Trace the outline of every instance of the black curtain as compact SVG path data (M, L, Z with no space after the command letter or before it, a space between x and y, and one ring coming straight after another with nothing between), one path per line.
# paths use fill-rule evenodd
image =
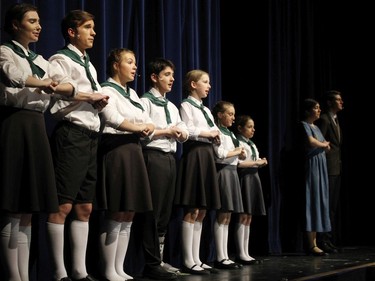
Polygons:
M340 114L340 125L343 130L344 143L343 152L343 176L341 210L342 244L347 245L374 245L374 231L371 225L371 216L374 212L374 188L371 180L373 147L370 135L372 127L372 84L374 59L373 55L374 45L372 38L374 21L368 1L349 3L336 0L276 0L241 2L237 3L223 0L76 0L26 1L39 7L43 30L39 42L33 46L34 50L47 58L64 45L60 30L60 21L67 11L73 9L84 9L94 14L97 34L93 49L88 52L99 73L99 80L104 82L106 53L113 47L126 47L135 51L140 75L132 85L140 95L146 90L145 65L151 57L162 56L171 59L176 65L175 85L168 97L178 106L183 97L181 92L183 76L189 69L202 68L210 73L212 90L205 102L211 108L217 100L223 99L234 102L237 114L249 114L254 118L256 130L254 139L262 155L268 158L269 166L260 171L267 205L267 217L254 217L251 230L250 253L255 254L276 254L300 250L302 241L297 208L300 200L297 195L300 187L294 180L299 176L293 153L294 128L298 119L300 101L308 97L320 100L325 90L336 89L343 93L344 109ZM180 209L173 214L169 235L168 259L179 266L180 249L179 238ZM211 261L215 255L210 231L205 230L202 239L204 252L202 256ZM2 24L5 10L9 4L20 1L2 0L0 4L0 20ZM135 263L127 259L128 265L137 271ZM0 30L1 40L5 39L4 33ZM46 253L41 260L49 259ZM41 248L45 243L42 236L41 241ZM208 218L211 223L212 213Z
M95 15L95 30L97 34L95 38L94 47L88 50L91 60L98 70L98 82L106 81L105 64L107 55L112 48L123 47L133 50L136 54L138 72L141 76L135 80L132 86L141 96L148 89L145 74L145 66L151 58L160 56L172 60L176 66L174 87L168 98L178 105L182 99L182 84L185 73L192 69L200 68L210 73L212 90L206 102L210 106L219 99L221 99L221 45L220 0L191 0L187 1L181 0L61 0L39 0L27 1L1 0L0 5L0 19L2 25L5 11L12 4L18 2L32 3L38 7L41 20L42 32L39 41L31 46L33 50L47 58L65 45L61 32L60 25L62 19L67 12L74 9L83 9ZM7 38L4 31L0 30L1 43Z
M222 90L222 98L235 102L236 114L249 114L254 118L256 130L254 140L259 147L261 153L269 159L269 170L263 170L261 175L268 206L268 219L265 224L261 218L254 218L253 224L257 221L262 223L252 227L250 249L256 250L260 243L272 254L302 250L302 240L298 207L301 199L298 195L301 187L297 182L299 172L294 153L295 126L298 119L300 102L304 99L310 97L320 101L326 90L336 89L342 91L344 102L344 109L340 114L344 140L342 156L343 162L341 209L341 241L343 245L373 245L374 231L370 228L371 223L364 223L359 219L375 212L373 206L374 191L372 187L371 166L364 164L367 158L372 159L372 142L367 135L368 129L358 129L363 125L370 123L373 99L372 88L374 56L373 57L374 44L371 36L374 23L369 4L363 1L348 3L336 0L327 1L317 0L270 0L266 1L250 1L248 8L240 7L222 0ZM253 237L253 228L255 232L261 231L261 235ZM264 236L268 237L264 245Z

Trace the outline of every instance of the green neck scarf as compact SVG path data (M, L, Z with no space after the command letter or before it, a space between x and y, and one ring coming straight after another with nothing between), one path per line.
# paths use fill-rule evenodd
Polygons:
M160 106L164 107L165 114L166 116L167 124L170 124L171 122L170 111L169 113L168 106L168 100L166 99L160 99L156 97L150 92L146 92L143 96L143 97L147 98L154 104L158 106Z
M98 90L94 79L91 74L89 69L89 65L90 59L88 54L86 52L86 55L84 57L84 62L82 61L80 56L75 52L66 47L58 51L57 52L57 53L66 55L67 56L72 59L72 60L85 68L87 78L88 78L91 84L91 87L93 91Z
M226 127L219 126L220 131L224 134L231 137L233 143L235 147L239 147L239 141L230 130Z
M194 100L189 99L185 99L181 102L188 102L197 108L201 110L209 126L212 127L214 126L214 122L212 121L207 113L204 109L204 107L203 102L200 106L193 101Z
M242 140L250 146L252 154L252 160L256 161L254 160L256 160L256 155L255 146L254 142L253 142L249 139L250 140L246 140L242 135L239 135L238 138Z
M4 45L10 48L19 56L23 58L26 58L31 68L33 76L35 74L40 78L42 78L44 76L45 72L43 69L38 66L33 62L36 58L38 55L33 52L30 50L29 49L29 54L28 56L26 55L25 54L21 48L12 41L4 43Z
M130 98L130 94L121 87L118 85L112 82L107 82L109 81L102 83L101 86L103 87L107 86L111 87L115 89L122 95L126 98L136 107L144 111L144 110L143 106L139 103L135 101Z

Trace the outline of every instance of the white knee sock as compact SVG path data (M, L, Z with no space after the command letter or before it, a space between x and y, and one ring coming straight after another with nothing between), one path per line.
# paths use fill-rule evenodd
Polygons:
M65 266L64 259L64 224L58 224L47 222L47 232L49 240L50 245L50 249L55 271L54 276L55 279L59 280L63 278L68 276Z
M21 278L21 280L26 281L30 280L29 279L29 256L30 252L31 234L31 226L21 226L19 227L18 238L18 263L19 271Z
M224 243L223 241L224 237L224 226L223 224L219 224L216 220L215 222L214 225L214 231L215 245L216 249L217 261L221 261L225 259L226 259L225 254L223 247Z
M248 261L249 259L246 249L245 245L245 230L246 226L244 224L238 223L236 225L236 245L237 255L241 260Z
M88 240L89 226L88 222L85 222L77 220L72 220L70 228L70 237L72 257L72 277L75 279L80 279L85 278L88 274L86 268L86 253Z
M100 236L100 242L102 257L102 263L103 267L102 272L104 277L109 280L118 281L123 281L124 278L120 276L116 273L115 264L115 258L118 245L118 238L120 230L121 223L113 220L109 220L105 219L103 229Z
M18 236L20 219L6 216L5 215L2 219L1 225L2 229L0 230L1 246L0 248L2 257L8 272L10 280L22 280L19 273L18 262Z
M193 244L192 251L193 257L195 264L199 265L200 267L202 264L202 263L200 259L200 245L202 229L202 223L197 221L194 223L193 234Z
M193 245L193 238L194 224L184 221L182 223L182 244L183 262L186 267L190 268L194 266L195 265L193 257L193 249L192 251Z
M229 260L228 249L228 241L229 229L229 225L227 224L224 225L223 234L223 249L224 255L227 260Z
M244 251L247 256L250 260L254 260L254 258L249 255L249 247L250 231L250 225L245 225L244 232Z
M125 273L124 268L124 264L127 251L130 237L131 231L132 222L122 222L121 224L121 228L119 233L118 244L116 254L115 266L117 274L121 276L127 280L131 280L134 278L133 277Z

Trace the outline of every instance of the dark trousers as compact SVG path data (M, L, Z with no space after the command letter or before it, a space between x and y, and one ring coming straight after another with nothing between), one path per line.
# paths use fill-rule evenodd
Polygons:
M137 218L139 225L141 229L140 233L142 234L142 243L145 261L145 266L157 266L161 264L161 260L159 248L160 248L159 243L159 238L158 240L156 221L153 212L149 211L144 213L137 213Z
M340 208L340 200L341 178L339 174L334 176L329 176L329 199L330 219L332 228L331 232L323 233L318 234L317 239L319 244L320 243L331 241L334 244L339 244L341 236L340 229L341 231L340 212L339 214Z
M153 206L154 213L157 225L158 236L163 238L166 234L171 215L172 209L176 186L176 161L173 153L166 153L161 151L150 149L144 149L143 152L146 165L150 182Z

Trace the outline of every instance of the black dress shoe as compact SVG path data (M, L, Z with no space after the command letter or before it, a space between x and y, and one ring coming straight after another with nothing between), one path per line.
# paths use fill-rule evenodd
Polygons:
M224 262L228 260L226 259L224 259L220 261L216 261L216 259L214 263L215 268L222 269L232 270L233 269L240 269L242 266L237 263L226 263Z
M340 250L340 248L336 246L330 241L327 242L327 243L329 247L338 251Z
M91 275L88 275L84 278L78 279L74 279L72 278L73 281L99 281L99 280L95 278Z
M146 265L143 271L143 276L151 279L160 280L173 280L177 278L177 274L170 272L169 272L166 270L160 265L154 266Z
M197 264L196 264L194 265L190 268L186 267L187 266L182 266L182 272L191 274L196 275L206 275L210 274L210 271L209 271L205 269L201 270L193 269L197 267Z
M319 244L319 248L323 250L324 252L331 253L338 253L338 250L335 248L330 246L330 243L326 242L323 242L320 246Z

